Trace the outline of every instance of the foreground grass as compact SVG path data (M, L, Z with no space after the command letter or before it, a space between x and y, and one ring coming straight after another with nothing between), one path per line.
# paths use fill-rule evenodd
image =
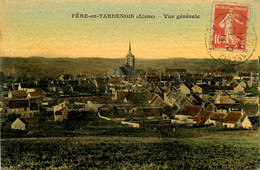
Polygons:
M1 160L3 169L8 168L24 169L29 168L33 168L37 169L42 168L74 169L89 168L107 169L137 168L146 168L197 169L256 169L259 164L259 137L246 135L222 134L213 134L194 138L156 138L134 137L99 137L95 136L67 138L63 137L51 138L34 138L6 139L1 141L2 147Z

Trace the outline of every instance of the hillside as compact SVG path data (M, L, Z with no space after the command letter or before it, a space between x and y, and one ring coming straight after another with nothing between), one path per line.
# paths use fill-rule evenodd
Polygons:
M28 58L16 57L0 57L0 71L7 75L11 75L16 77L20 75L26 75L30 77L55 76L60 75L62 72L77 75L75 74L86 73L89 75L94 75L102 73L108 74L112 74L116 67L125 64L125 58L119 59L93 58L54 58L32 57ZM221 64L212 59L187 59L183 58L165 59L140 59L136 58L136 68L144 70L151 70L163 71L167 68L184 68L188 70L188 72L197 73L203 72L205 70L216 69L220 69L228 71L244 71L257 72L257 60L250 60L244 63L237 66L230 67L226 65Z

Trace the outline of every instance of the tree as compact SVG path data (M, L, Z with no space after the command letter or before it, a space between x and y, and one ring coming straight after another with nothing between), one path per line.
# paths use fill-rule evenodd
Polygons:
M76 129L80 129L84 124L88 124L88 123L96 118L96 114L95 113L90 111L86 112L72 111L68 113L68 119L64 122L65 128L70 129L68 130L75 131Z
M106 89L106 88L105 84L99 84L98 89L97 93L98 91L98 95L101 95L105 93Z
M133 95L131 97L132 104L133 103L136 105L142 106L148 104L149 93L145 91L142 91L138 92L133 93Z
M16 120L16 119L21 117L21 115L19 114L8 114L6 118L7 121L12 121Z

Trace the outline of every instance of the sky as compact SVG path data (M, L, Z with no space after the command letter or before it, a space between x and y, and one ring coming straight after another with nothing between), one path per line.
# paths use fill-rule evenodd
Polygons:
M167 0L133 0L129 1L123 0L24 0L0 0L0 11L0 56L19 57L29 57L33 56L50 57L72 57L70 58L82 57L124 58L128 50L128 44L131 40L132 52L136 58L157 59L174 58L178 57L193 58L211 58L204 42L209 39L210 35L213 1L177 0L173 1ZM260 7L260 1L256 0L228 0L229 3L235 2L241 4L250 4L249 28L254 28L256 37L260 37L260 25L259 21ZM77 14L75 13L92 15L93 14L134 14L135 16L139 14L154 15L155 19L119 18L115 19L101 18L72 18L72 14ZM176 19L176 15L184 14L199 15L199 18L187 19ZM250 59L256 59L260 54L260 46L259 41L257 41L254 53ZM175 19L168 19L164 18L164 14L175 15ZM217 2L225 2L221 0Z

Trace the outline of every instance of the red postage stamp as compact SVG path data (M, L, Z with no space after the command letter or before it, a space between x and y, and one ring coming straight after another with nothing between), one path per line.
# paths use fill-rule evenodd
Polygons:
M248 23L250 6L248 5L225 4L221 4L215 3L213 7L213 19L211 37L211 49L220 50L237 51L241 51L243 52L247 50L247 35Z

